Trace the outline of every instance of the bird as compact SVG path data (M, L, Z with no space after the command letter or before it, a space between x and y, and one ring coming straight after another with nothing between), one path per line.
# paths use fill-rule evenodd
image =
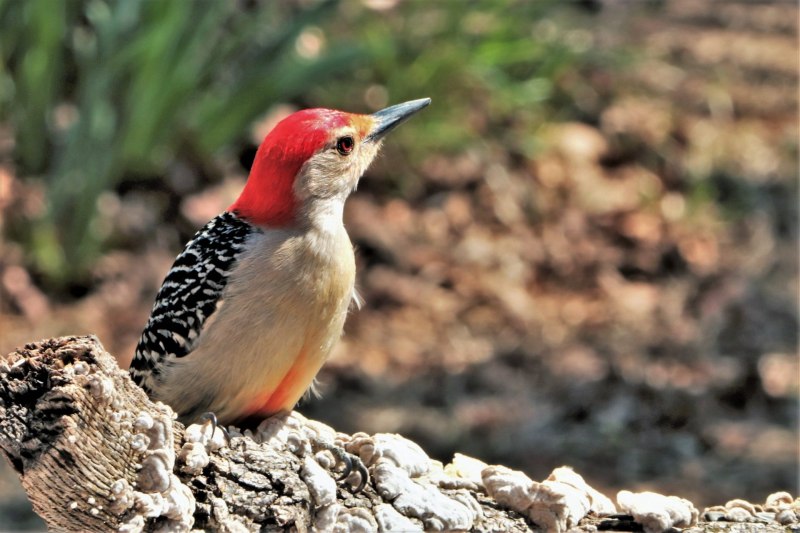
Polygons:
M129 370L131 377L152 398L172 406L181 421L188 422L210 413L222 425L290 412L309 388L339 339L352 302L356 301L354 248L343 223L343 205L378 152L386 134L431 103L429 97L394 105L372 114L358 114L323 108L304 109L293 113L277 123L261 142L242 192L229 207L199 230L176 258L156 296L152 310L136 348Z

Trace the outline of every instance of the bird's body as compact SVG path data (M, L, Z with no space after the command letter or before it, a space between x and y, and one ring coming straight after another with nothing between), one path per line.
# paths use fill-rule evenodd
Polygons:
M233 420L242 413L252 416L290 410L302 395L329 354L341 332L354 289L355 267L352 246L341 222L328 228L288 229L270 229L249 232L235 258L237 266L226 280L226 288L196 338L187 340L192 348L190 356L167 360L159 376L152 376L144 385L154 391L157 398L167 403L190 420L205 412L214 412L220 420ZM214 228L231 224L232 214L228 213L213 220ZM225 387L235 383L237 388L226 391ZM207 376L214 376L213 387Z
M206 412L213 412L222 424L291 410L310 385L340 336L348 310L354 298L355 266L353 248L342 221L343 203L377 152L384 133L428 102L417 101L387 109L416 104L398 114L352 115L330 110L309 110L296 113L276 126L261 145L245 190L229 210L211 221L188 243L164 281L132 362L131 375L152 397L171 405L182 418L190 420Z

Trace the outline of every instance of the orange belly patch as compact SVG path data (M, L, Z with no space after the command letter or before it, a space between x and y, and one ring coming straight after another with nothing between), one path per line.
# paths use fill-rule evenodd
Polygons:
M307 360L305 353L301 352L291 367L275 389L264 393L256 397L249 405L247 409L247 416L270 416L282 412L288 412L292 410L297 402L311 384L318 368Z

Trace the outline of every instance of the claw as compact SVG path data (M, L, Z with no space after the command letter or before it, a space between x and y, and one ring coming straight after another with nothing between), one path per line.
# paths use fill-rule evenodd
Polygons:
M217 416L212 412L206 412L199 416L198 422L205 424L211 423L212 427L212 433L211 438L213 438L217 429L221 431L229 444L232 438L226 428L218 424Z
M369 472L367 468L359 458L356 462L357 468L360 475L361 480L358 486L355 488L354 493L357 494L361 492L366 486L369 480Z
M353 489L353 493L356 494L360 493L366 486L369 480L369 473L366 467L360 459L356 456L344 451L339 448L342 453L336 455L344 464L344 469L342 473L337 479L337 481L342 481L348 478L355 469L358 473L360 478L359 484Z
M351 457L347 454L343 454L338 457L344 464L344 469L341 475L335 479L337 482L345 480L352 473L353 469L353 461Z
M318 439L315 444L320 448L330 451L338 460L344 464L344 469L342 474L335 480L342 481L348 478L355 469L360 475L360 481L357 487L353 491L354 494L360 493L366 486L369 481L369 471L360 458L347 452L342 448L333 444Z

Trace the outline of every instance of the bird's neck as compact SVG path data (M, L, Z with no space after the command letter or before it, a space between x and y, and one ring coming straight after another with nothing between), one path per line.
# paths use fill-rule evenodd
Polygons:
M335 234L339 232L343 229L343 214L344 200L337 198L332 198L328 199L316 199L303 207L301 216L303 225L307 230L313 231L323 234Z
M237 215L260 228L265 234L282 235L286 238L293 236L302 237L303 241L318 254L337 253L343 242L349 243L349 238L343 224L343 217L344 199L332 198L328 199L317 199L301 204L297 209L295 215L290 222L279 224L272 224L270 217L265 224L262 218L256 220L237 210Z

